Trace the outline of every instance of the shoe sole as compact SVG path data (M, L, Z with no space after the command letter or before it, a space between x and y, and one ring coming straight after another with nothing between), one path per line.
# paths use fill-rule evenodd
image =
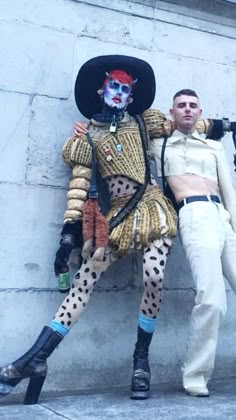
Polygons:
M194 392L186 390L185 389L185 393L190 396L197 397L209 397L210 395L208 391L208 393L204 392Z

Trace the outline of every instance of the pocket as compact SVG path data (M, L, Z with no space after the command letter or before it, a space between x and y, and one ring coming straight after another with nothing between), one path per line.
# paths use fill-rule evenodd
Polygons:
M231 219L231 215L230 215L229 211L224 208L223 205L219 204L218 206L217 204L217 207L219 211L222 215L224 221L230 223Z
M209 217L215 219L211 213L207 202L201 202L197 202L189 203L181 208L179 214L179 220L180 236L182 244L186 247L190 240L190 242L198 240L196 238L204 237L208 231Z
M181 230L185 228L185 227L189 228L192 226L193 218L193 207L191 203L183 206L180 210L178 215L179 219L179 229Z
M180 209L179 214L178 225L179 223L179 235L182 246L185 246L187 242L186 242L190 235L192 227L193 213L191 204L187 204Z

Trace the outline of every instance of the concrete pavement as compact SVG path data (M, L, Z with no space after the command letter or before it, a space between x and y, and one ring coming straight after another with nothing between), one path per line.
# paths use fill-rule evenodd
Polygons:
M134 401L129 399L129 392L128 388L114 388L107 390L102 390L91 392L83 391L76 395L72 396L49 397L42 394L38 404L33 406L26 406L21 404L20 395L16 396L17 400L13 402L12 397L0 400L0 420L97 420L157 420L161 419L166 420L200 420L205 419L209 420L236 419L236 377L231 378L215 379L210 383L209 388L211 395L209 398L197 398L188 396L184 394L179 383L162 383L152 387L151 397L147 400L143 401Z

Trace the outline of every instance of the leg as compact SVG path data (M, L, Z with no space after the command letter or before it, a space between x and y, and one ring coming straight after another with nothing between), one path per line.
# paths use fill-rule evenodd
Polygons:
M108 248L106 252L104 257L104 261L99 268L93 269L93 263L92 258L84 259L82 264L80 268L74 277L70 292L69 293L64 300L55 315L54 320L51 324L53 328L57 329L57 324L61 325L65 330L69 331L72 327L79 319L86 307L94 287L101 276L116 259L111 253L110 248Z
M236 259L236 234L233 230L229 222L229 213L224 210L221 205L219 210L220 210L224 223L226 238L223 250L222 257L222 261L223 273L235 293L236 293L236 267L235 263Z
M223 249L225 236L219 216L217 206L211 203L193 203L185 206L181 209L179 214L180 232L181 238L191 270L196 289L195 305L191 315L190 335L188 348L183 370L183 384L186 391L192 395L201 396L208 396L208 391L206 386L213 370L218 337L218 332L220 321L224 315L226 310L226 298L221 261L221 254Z
M154 240L144 252L143 259L143 274L144 290L140 307L138 331L138 335L133 356L134 363L131 388L131 399L144 399L148 398L150 385L150 371L148 357L149 346L155 329L158 314L160 310L162 286L166 262L169 251L169 247L163 243L158 249Z
M91 258L86 261L84 261L80 269L76 274L70 292L63 302L49 327L45 326L34 344L28 352L11 364L0 369L0 395L8 395L22 379L31 378L29 383L24 402L26 404L33 404L37 403L47 372L47 359L62 340L64 336L79 318L85 307L92 292L93 288L100 277L103 271L105 271L113 261L110 249L108 248L102 265L97 271L93 270L93 266Z

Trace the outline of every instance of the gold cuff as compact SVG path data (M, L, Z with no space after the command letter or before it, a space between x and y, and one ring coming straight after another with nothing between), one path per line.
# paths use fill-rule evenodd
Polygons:
M90 182L88 181L84 178L75 178L70 181L69 186L70 189L81 189L87 191L85 192L89 191L90 186Z
M76 210L66 210L64 214L64 223L65 223L77 220L79 219L80 221L82 218L82 213L83 215L82 211Z
M73 168L72 175L73 173L73 178L77 177L82 178L86 178L84 179L90 180L91 178L91 172L92 172L90 168L85 167L81 165L77 165Z
M212 121L209 119L205 119L207 120L200 119L202 120L198 120L196 124L196 130L197 130L199 134L205 134L209 136L210 132L211 134L212 126Z
M68 191L67 196L68 199L77 199L85 201L87 197L87 191L80 189L72 189Z
M166 120L163 125L164 132L163 134L168 137L173 133L175 129L175 125L173 121L169 120Z
M69 199L67 203L67 209L70 210L74 210L79 211L77 210L81 211L80 210L82 211L84 205L84 201L76 199Z

